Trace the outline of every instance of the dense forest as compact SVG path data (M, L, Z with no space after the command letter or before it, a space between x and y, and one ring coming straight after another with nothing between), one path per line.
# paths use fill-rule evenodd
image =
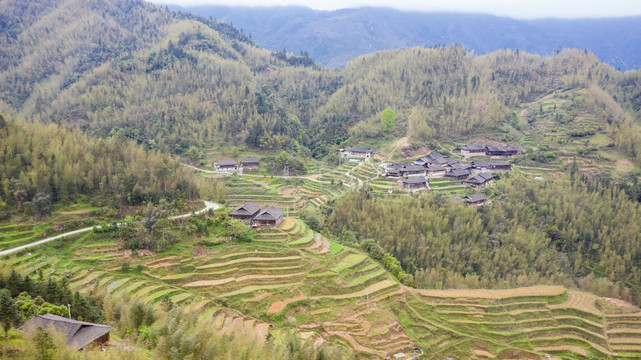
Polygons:
M502 128L511 121L511 115L515 108L556 92L572 89L583 94L568 113L589 112L596 115L618 148L641 164L639 118L641 107L641 76L639 71L618 72L585 50L562 50L551 56L542 57L515 50L503 50L479 57L461 47L414 48L381 52L353 59L343 70L331 71L314 66L306 56L294 57L282 52L273 53L259 48L239 30L221 22L166 10L141 1L88 2L41 0L25 3L14 0L3 0L0 10L5 29L0 44L5 50L0 55L0 106L7 113L37 121L61 123L103 138L116 132L146 147L184 155L192 146L200 149L217 144L245 145L253 148L286 150L295 155L323 157L334 146L350 139L355 142L409 135L415 141L444 139ZM380 126L380 112L389 107L399 115L396 126L388 130Z
M46 125L13 120L0 116L0 216L5 217L21 212L42 217L48 215L56 203L68 203L88 194L95 205L108 205L120 210L127 205L137 205L149 202L157 203L163 198L171 202L178 199L188 200L197 198L199 193L197 185L191 173L168 155L155 150L146 150L120 135L115 135L107 139L90 138L77 130L69 131L57 124Z
M603 295L641 301L641 242L639 224L641 217L641 205L616 185L605 187L602 182L583 177L574 181L531 181L516 174L499 182L493 190L497 195L491 206L470 207L439 195L429 195L388 199L374 196L368 190L354 191L337 200L328 219L328 226L345 241L360 242L371 238L400 260L404 268L413 273L417 287L428 288L467 288L512 287L544 283L576 286Z

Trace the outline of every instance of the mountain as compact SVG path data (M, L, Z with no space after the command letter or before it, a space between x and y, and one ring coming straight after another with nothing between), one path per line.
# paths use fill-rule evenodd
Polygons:
M430 47L437 45L459 44L479 55L505 48L517 49L542 55L548 55L561 48L580 48L594 52L603 61L618 69L624 70L637 69L641 64L641 17L571 20L563 19L520 20L481 14L405 12L388 8L369 7L331 11L316 11L308 8L292 6L274 7L236 7L207 5L181 8L176 6L174 8L228 21L244 29L259 45L272 50L286 49L297 54L305 50L311 57L330 68L343 67L351 58L381 50L415 46Z
M217 146L238 146L271 151L285 150L300 157L323 157L346 141L356 142L389 141L406 136L415 142L441 140L500 130L511 123L512 113L550 96L575 94L571 107L557 109L555 116L573 118L583 113L598 120L603 131L609 131L615 145L640 163L641 156L631 144L641 143L636 131L621 131L637 125L641 106L639 71L624 73L613 70L588 51L564 50L545 57L507 49L480 56L456 46L387 50L356 58L339 71L322 69L305 56L296 57L259 48L244 32L225 22L162 8L138 0L115 0L101 2L38 0L29 2L2 0L0 11L3 26L0 59L0 110L13 117L64 124L98 137L122 136L145 146L203 162L205 149ZM397 125L389 132L381 131L379 115L388 106L398 114ZM365 30L353 29L365 35Z

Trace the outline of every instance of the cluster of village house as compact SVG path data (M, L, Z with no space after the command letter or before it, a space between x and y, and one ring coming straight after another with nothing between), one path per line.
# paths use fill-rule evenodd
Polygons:
M412 162L384 164L385 176L399 179L398 183L403 189L412 190L428 189L428 178L437 178L442 177L461 182L480 188L491 184L494 178L493 172L511 170L511 165L499 158L517 155L523 151L523 146L487 146L480 144L470 144L461 148L461 153L464 158L481 155L489 156L494 159L468 162L459 162L438 153L431 154ZM376 152L367 148L356 147L340 153L347 157L368 158ZM476 204L484 203L487 199L484 194L473 194L463 199L455 198L469 203Z
M249 158L243 158L240 160L240 164L236 161L232 159L226 159L217 161L213 163L213 167L214 171L219 172L241 172L245 169L250 170L258 169L259 165L260 159L255 157Z
M276 227L283 221L283 209L272 206L267 207L263 209L259 206L251 202L249 202L236 208L229 214L232 219L241 221L246 223L253 227Z

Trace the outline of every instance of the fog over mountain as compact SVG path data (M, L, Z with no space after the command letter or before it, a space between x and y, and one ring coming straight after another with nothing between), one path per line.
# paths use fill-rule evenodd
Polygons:
M430 47L438 45L459 44L480 55L504 48L513 48L544 55L551 54L557 49L570 47L589 50L616 69L626 70L639 68L641 64L641 17L590 19L555 19L523 20L480 14L406 12L388 8L362 8L331 11L319 11L304 7L292 6L268 7L235 7L209 5L189 7L169 6L175 9L194 12L200 15L228 21L243 29L260 46L273 50L285 49L296 54L305 51L317 61L331 68L342 67L352 58L380 50L417 46Z

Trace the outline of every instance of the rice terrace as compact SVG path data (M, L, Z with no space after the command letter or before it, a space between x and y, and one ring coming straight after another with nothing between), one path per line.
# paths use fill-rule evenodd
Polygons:
M464 358L486 359L593 358L638 358L641 353L641 310L592 295L558 286L535 286L503 290L418 290L403 285L365 252L335 242L312 230L297 217L297 208L322 206L345 189L343 185L293 178L287 179L232 175L224 178L230 190L228 200L231 207L250 201L260 204L278 204L289 211L277 228L258 229L252 242L223 242L212 247L202 245L214 239L185 240L169 252L131 257L114 240L89 232L58 240L5 257L3 262L26 274L45 273L69 278L71 288L84 292L103 291L118 297L134 297L159 307L163 298L197 313L223 332L238 326L253 334L258 342L291 328L304 339L318 343L333 342L350 349L360 358L384 358L397 354L416 348L421 349L423 359ZM342 176L355 166L349 165L327 176ZM129 263L126 271L122 267L123 260ZM13 245L15 236L6 240ZM356 177L362 171L351 171Z

